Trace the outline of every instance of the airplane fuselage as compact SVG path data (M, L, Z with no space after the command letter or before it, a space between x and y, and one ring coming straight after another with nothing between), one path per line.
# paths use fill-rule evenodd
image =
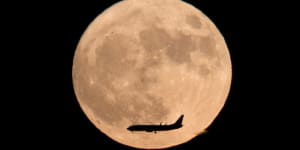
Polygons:
M127 128L127 129L131 131L144 131L148 132L159 131L164 131L177 129L183 126L181 125L177 126L173 125L134 125Z
M177 129L182 127L182 125L183 115L181 115L176 122L170 125L133 125L128 127L127 130L132 131L138 131L155 132L156 134L156 131L165 131Z

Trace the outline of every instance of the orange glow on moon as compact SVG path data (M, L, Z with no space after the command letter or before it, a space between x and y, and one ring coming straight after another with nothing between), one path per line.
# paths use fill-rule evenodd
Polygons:
M224 39L213 22L200 11L191 5L178 0L124 0L112 6L101 14L91 23L82 36L76 50L73 62L73 84L77 99L83 111L95 126L102 132L117 142L130 146L140 148L165 148L181 144L204 132L207 127L212 123L223 107L227 98L230 89L232 73L230 55ZM173 123L182 114L184 114L183 127L177 130L159 131L155 134L150 132L129 132L126 127L135 124L158 124L162 122L168 124Z

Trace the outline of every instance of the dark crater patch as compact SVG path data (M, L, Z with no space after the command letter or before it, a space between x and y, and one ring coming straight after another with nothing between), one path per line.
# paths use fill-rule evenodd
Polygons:
M171 44L168 47L166 51L167 56L173 61L180 64L184 63L188 63L191 62L190 54L191 52L196 50L195 48L195 44L193 40L192 36L183 34L184 33L178 32L178 35L173 39Z
M144 30L139 33L140 41L145 50L150 53L157 53L159 49L165 48L170 43L171 39L171 38L165 30L154 26L152 26Z
M120 76L121 76L130 69L131 69L134 64L137 63L133 60L126 59L126 57L130 48L131 48L128 43L132 42L132 39L129 39L129 37L121 34L115 33L107 37L106 38L103 42L103 44L96 49L96 53L97 59L96 58L98 70L110 73L111 75Z
M198 37L197 40L197 49L203 54L209 58L212 58L217 56L216 46L216 42L214 38L210 36L207 36L203 37Z
M201 29L202 25L202 24L199 17L194 15L187 15L186 18L186 23L192 27L193 28L197 29Z
M207 65L209 64L203 65L205 64L203 64L199 66L199 72L198 70L199 75L204 76L206 76L211 72Z

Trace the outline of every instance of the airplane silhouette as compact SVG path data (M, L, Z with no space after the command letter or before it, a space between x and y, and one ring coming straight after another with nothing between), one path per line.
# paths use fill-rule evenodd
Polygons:
M176 122L170 125L160 125L162 124L158 125L133 125L128 127L127 130L132 131L141 131L152 132L156 133L158 131L165 131L177 129L182 127L183 126L182 123L184 115L181 115Z

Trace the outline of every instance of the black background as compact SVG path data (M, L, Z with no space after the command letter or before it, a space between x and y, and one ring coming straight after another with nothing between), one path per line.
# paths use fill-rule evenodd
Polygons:
M81 36L91 21L118 0L107 1L89 2L84 1L70 2L42 2L28 3L28 2L8 4L10 9L3 11L6 19L3 24L6 38L10 42L2 41L8 47L3 56L5 73L4 74L7 85L4 93L7 97L3 108L5 140L14 141L11 147L18 146L45 148L63 148L84 147L84 149L133 149L117 143L98 131L86 117L80 108L75 96L72 84L72 63L75 50ZM287 17L293 13L293 9L282 14L286 4L271 2L262 3L258 1L224 1L204 0L194 1L186 1L199 9L213 21L223 35L229 48L232 61L233 75L231 90L224 108L205 134L197 137L184 144L171 149L191 149L234 148L238 149L285 146L290 146L283 141L295 139L290 136L284 136L288 129L284 124L291 115L283 115L282 111L288 108L281 102L289 99L278 87L285 88L282 74L288 74L289 68L281 63L292 48L287 45L282 46L283 38L290 38L282 35L289 29L282 25L293 21Z

